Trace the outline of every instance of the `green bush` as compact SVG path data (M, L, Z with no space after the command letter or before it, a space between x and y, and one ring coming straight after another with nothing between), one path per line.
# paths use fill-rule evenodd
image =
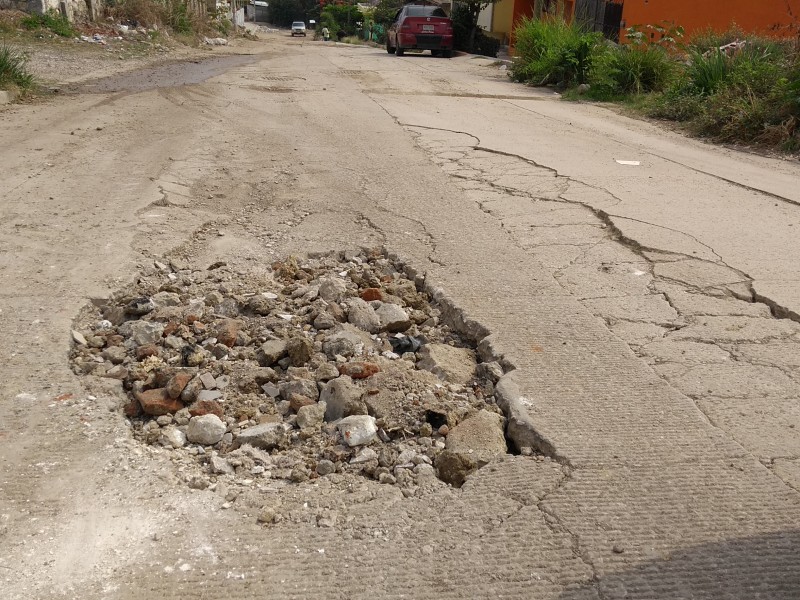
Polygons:
M486 56L496 58L500 49L501 43L499 39L488 35L479 30L476 35L474 53L482 56Z
M511 75L516 80L536 85L559 84L566 87L586 82L593 65L607 48L603 41L602 34L585 32L577 25L557 18L542 20L524 18L515 30L517 58L512 66Z
M29 73L26 67L27 58L24 53L3 43L0 47L0 89L4 89L14 86L23 89L28 89L33 85L34 81L33 75Z
M32 30L46 29L59 36L64 37L74 37L76 34L69 21L56 10L51 9L42 14L30 14L21 19L20 23L25 29Z
M655 45L631 45L611 48L596 59L590 77L593 97L610 98L632 94L639 94L662 91L667 87L676 71L676 62L662 47Z

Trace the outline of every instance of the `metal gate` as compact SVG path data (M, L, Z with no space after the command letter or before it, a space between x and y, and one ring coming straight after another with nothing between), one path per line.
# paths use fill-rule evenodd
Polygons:
M611 0L577 0L575 12L575 20L585 26L587 30L602 32L606 38L619 42L620 31L623 11L623 2L615 2Z

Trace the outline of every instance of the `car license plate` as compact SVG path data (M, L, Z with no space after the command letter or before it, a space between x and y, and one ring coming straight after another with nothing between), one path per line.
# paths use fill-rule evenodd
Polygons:
M434 30L434 25L423 25L423 31L426 32L433 32Z

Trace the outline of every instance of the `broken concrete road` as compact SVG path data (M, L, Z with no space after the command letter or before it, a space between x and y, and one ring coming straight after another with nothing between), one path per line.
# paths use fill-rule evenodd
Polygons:
M797 308L796 164L719 150L592 107L568 104L508 82L490 61L389 55L379 50L291 41L277 35L245 47L259 58L202 83L156 90L74 95L42 107L19 107L0 113L3 138L2 277L8 283L0 316L6 376L0 384L0 577L10 598L323 598L411 597L420 598L795 598L799 595L798 342ZM139 446L130 438L114 390L95 382L88 390L67 368L72 320L88 298L110 295L158 258L201 270L222 259L241 271L286 255L384 245L447 309L442 316L479 344L479 352L513 370L498 384L516 443L545 453L548 461L520 455L492 462L470 476L464 486L406 498L394 487L368 482L344 490L325 480L288 486L265 480L221 493L187 489L170 451ZM269 528L257 522L266 513L286 516ZM619 165L615 159L641 161L641 166Z

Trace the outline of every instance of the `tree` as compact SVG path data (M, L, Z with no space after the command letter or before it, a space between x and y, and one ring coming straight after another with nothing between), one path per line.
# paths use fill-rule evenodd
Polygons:
M469 34L467 46L467 51L473 52L475 48L475 43L479 28L478 21L481 11L487 7L497 2L499 0L467 0L465 1L459 1L456 5L464 9L469 16L470 27L469 28ZM537 0L537 3L541 1Z
M387 27L393 22L395 15L405 2L405 0L381 0L375 8L373 17L375 22Z
M350 36L355 35L359 27L357 24L363 22L364 17L358 6L351 4L326 4L322 10L320 18L322 25L328 28L332 36L340 38L346 36Z
M269 0L269 20L272 24L283 27L289 27L295 21L302 21L307 22L311 19L318 19L319 15L319 5L317 0Z

